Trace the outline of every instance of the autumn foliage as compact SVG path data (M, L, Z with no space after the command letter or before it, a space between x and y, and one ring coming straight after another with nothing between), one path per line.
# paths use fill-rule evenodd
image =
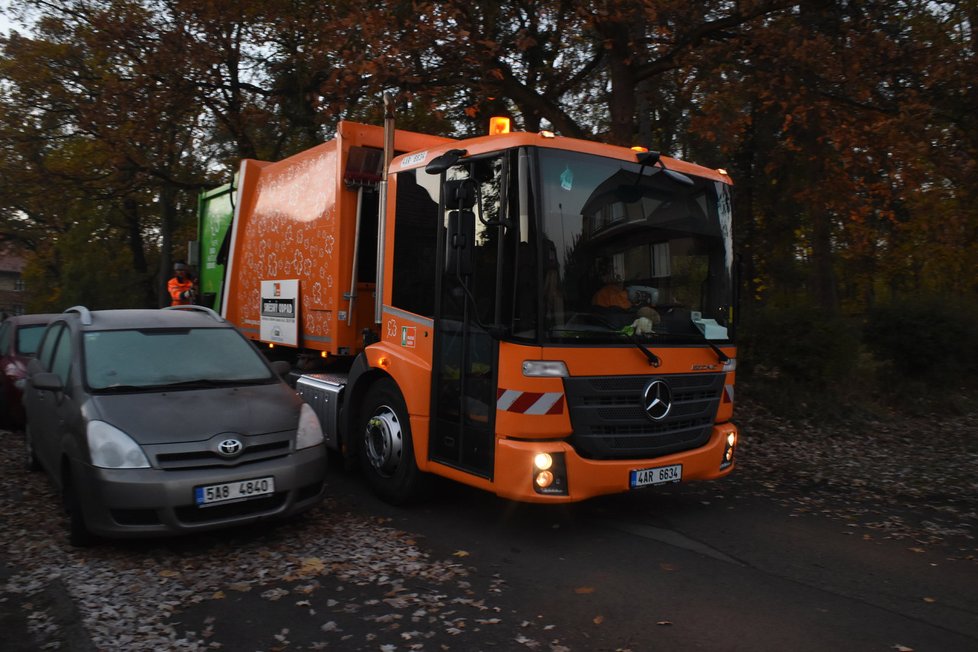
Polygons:
M683 2L675 0L561 0L314 2L307 0L26 0L17 16L25 27L0 38L0 232L33 252L28 276L38 311L84 302L94 307L156 304L171 258L184 256L183 243L194 236L195 193L227 180L241 157L280 158L327 138L340 118L379 122L382 91L397 94L400 127L449 135L482 133L489 115L505 111L520 128L650 147L730 171L735 183L743 313L750 321L793 308L846 321L855 333L874 309L922 294L971 308L978 293L978 117L976 7L974 2L775 0Z

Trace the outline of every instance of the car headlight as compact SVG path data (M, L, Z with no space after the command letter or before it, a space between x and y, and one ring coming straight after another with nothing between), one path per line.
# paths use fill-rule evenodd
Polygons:
M130 437L125 433L111 425L101 421L94 420L89 422L86 432L92 464L97 467L103 468L120 469L149 468L150 464L141 447Z
M301 408L296 438L296 450L302 449L317 445L323 442L324 438L322 428L319 420L313 409L308 404L303 403Z

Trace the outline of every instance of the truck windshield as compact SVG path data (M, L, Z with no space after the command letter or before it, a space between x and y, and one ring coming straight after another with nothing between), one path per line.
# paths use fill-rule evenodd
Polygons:
M535 250L541 252L541 265L518 267L516 287L540 287L541 339L546 343L622 342L624 335L657 342L727 341L732 335L732 232L728 186L721 182L693 177L689 186L665 174L662 168L562 150L538 149L535 192L539 216L537 232L522 236L541 239Z

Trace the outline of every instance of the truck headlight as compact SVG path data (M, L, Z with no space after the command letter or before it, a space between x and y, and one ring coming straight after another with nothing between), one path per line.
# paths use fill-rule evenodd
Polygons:
M737 431L731 431L726 436L724 444L723 456L720 467L720 471L732 466L737 442Z
M95 420L89 422L86 430L86 434L92 465L100 468L121 469L150 468L150 464L142 449L134 440L121 430L103 421Z
M296 437L296 450L299 450L317 445L323 442L324 436L320 422L314 410L308 404L303 403L301 407Z
M565 459L563 453L544 453L535 454L533 461L533 469L532 482L534 490L537 494L552 495L568 495L568 488Z

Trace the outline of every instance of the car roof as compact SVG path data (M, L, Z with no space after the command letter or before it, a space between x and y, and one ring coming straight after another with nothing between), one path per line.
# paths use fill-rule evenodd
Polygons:
M37 313L35 314L27 314L8 317L5 321L10 322L15 325L45 325L61 315L54 313Z
M169 310L165 309L121 309L88 311L87 309L77 307L67 310L67 314L79 320L83 330L149 329L156 328L233 328L229 323L211 311L188 309Z

